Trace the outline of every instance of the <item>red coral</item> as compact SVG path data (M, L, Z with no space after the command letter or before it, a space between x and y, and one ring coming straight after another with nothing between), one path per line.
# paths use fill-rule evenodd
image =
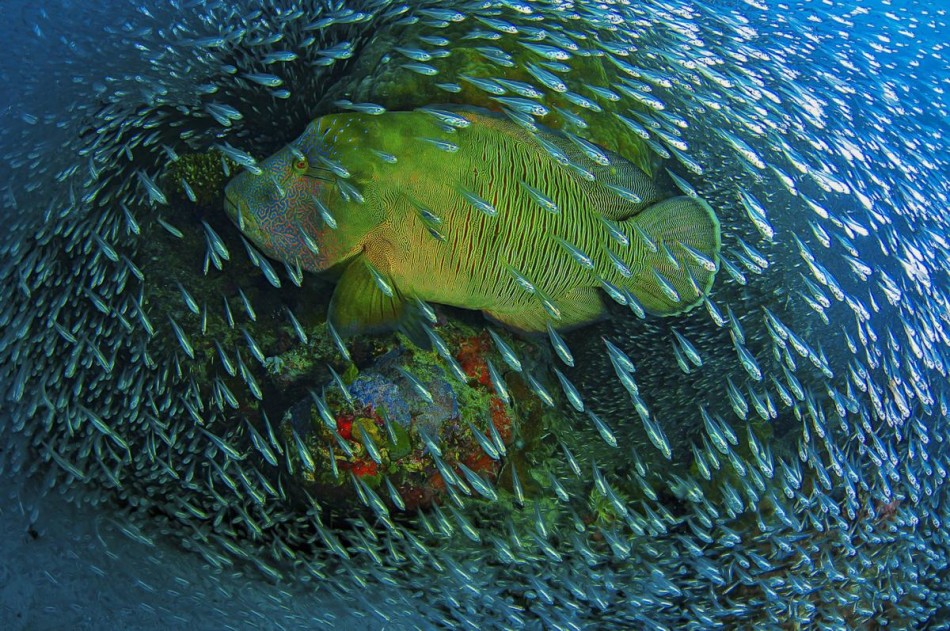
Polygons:
M499 397L493 395L490 400L490 410L492 422L499 434L503 443L509 444L511 437L511 420L506 407Z
M428 482L428 487L433 491L440 493L446 491L446 484L442 474L437 472L430 476Z
M349 465L350 470L356 477L370 476L374 476L378 474L378 468L375 462L358 460L359 461L354 462Z
M471 470L484 476L494 480L496 473L496 462L480 449L476 452L472 453L466 458L465 463Z
M344 414L336 418L337 430L341 437L347 440L353 441L354 439L352 435L352 425L355 419L353 415L349 414Z
M467 376L485 387L489 387L491 383L486 361L486 353L490 347L489 340L486 333L461 340L456 358Z
M399 493L402 498L407 510L412 511L424 506L427 507L431 501L431 494L422 489L413 486L405 485L398 488Z
M359 418L369 419L379 427L382 427L384 424L378 413L370 406L365 407L353 413L343 413L336 417L337 430L340 436L344 439L353 442L358 442L357 437L352 434L352 424Z

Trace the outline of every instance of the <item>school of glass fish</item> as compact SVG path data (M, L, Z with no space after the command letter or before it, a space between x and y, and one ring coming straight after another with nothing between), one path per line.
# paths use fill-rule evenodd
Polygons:
M333 594L381 627L714 629L743 627L906 628L945 621L950 611L947 471L950 467L950 240L948 236L947 43L930 32L948 32L945 11L918 7L885 9L809 1L638 0L623 2L312 0L128 2L102 9L61 0L23 14L33 34L0 60L0 75L16 96L0 118L4 234L0 243L1 470L91 505L108 502L128 507L124 533L146 547L178 545L213 568L256 567L255 579ZM381 39L390 42L385 62L445 101L415 102L450 131L465 119L440 105L475 94L530 134L543 125L568 133L588 159L606 159L591 140L606 114L663 161L654 176L674 193L708 201L723 227L721 256L694 262L719 267L711 293L689 314L668 318L646 317L632 296L614 293L609 319L569 333L553 327L528 341L488 323L487 375L507 408L546 410L532 447L471 428L497 477L452 460L439 436L421 432L425 461L445 485L438 501L413 507L386 475L363 477L343 465L359 455L379 465L385 441L361 427L346 441L333 426L351 396L344 370L355 362L354 341L302 313L319 284L292 264L269 260L243 238L221 207L198 214L201 199L292 140L318 115L348 111L378 116L397 104L357 98L373 89L354 69ZM297 482L321 466L306 435L280 427L274 414L281 348L327 348L326 381L310 384L318 416L333 436L323 447L354 503L313 495ZM453 389L472 387L441 325L454 314L421 303L430 339ZM204 187L182 165L190 154L216 155ZM480 74L454 74L449 61L462 48L480 55ZM406 394L433 400L423 378L402 365ZM108 25L92 39L64 26L78 21ZM578 64L594 57L605 73L577 72ZM327 159L324 165L345 182L348 165ZM284 625L313 623L290 607ZM473 195L472 204L487 214L490 203Z

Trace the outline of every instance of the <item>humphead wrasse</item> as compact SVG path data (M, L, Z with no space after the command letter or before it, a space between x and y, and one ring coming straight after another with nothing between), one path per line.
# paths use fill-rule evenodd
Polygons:
M329 321L342 333L383 330L403 324L415 314L418 300L476 310L515 329L530 332L573 327L598 319L604 312L603 295L660 316L680 313L699 303L711 287L718 265L721 232L716 214L705 202L687 197L662 198L651 178L624 158L577 137L540 128L534 134L504 117L473 109L426 109L377 115L358 113L327 115L313 121L298 139L260 164L259 173L245 172L231 181L226 190L226 209L245 234L268 256L313 272L336 271L340 276L330 304Z

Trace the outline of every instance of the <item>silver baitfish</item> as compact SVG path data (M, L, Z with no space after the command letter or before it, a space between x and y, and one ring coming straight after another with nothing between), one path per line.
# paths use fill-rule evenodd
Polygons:
M29 487L4 514L40 517L32 504L59 495L82 507L107 551L87 576L111 590L134 584L127 608L146 618L221 627L256 625L391 628L773 628L940 628L946 624L950 450L950 231L945 174L949 172L946 11L916 4L690 0L576 2L423 0L79 3L22 3L0 26L8 52L0 60L0 208L5 224L0 240L0 475ZM454 286L406 292L394 268L437 260L456 276L507 288L492 312ZM684 239L674 216L635 217L673 196L719 218L722 246L707 251ZM421 121L406 145L375 142L367 130L406 111ZM369 221L400 221L402 240L344 242ZM469 140L491 123L504 130L505 161L491 155L500 141L474 147ZM589 192L597 220L582 222L564 183ZM29 612L34 627L64 626L52 602ZM332 282L367 300L356 314L352 302L330 301ZM254 182L252 199L224 194L232 177ZM329 116L348 124L301 136L312 120ZM329 259L366 263L327 270L317 263ZM423 153L440 168L412 172ZM417 183L441 173L437 195ZM501 308L514 302L532 316L528 321ZM369 322L355 337L345 322ZM218 594L234 607L207 607ZM359 137L346 152L336 142Z

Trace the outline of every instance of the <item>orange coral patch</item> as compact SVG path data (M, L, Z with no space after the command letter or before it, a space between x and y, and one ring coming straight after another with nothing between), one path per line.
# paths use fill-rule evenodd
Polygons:
M350 465L350 469L354 475L358 477L367 476L375 476L378 472L378 468L375 462L357 461Z
M486 353L489 347L488 339L485 333L481 335L464 339L459 344L459 349L456 358L466 375L486 387L490 386L490 378L486 361Z
M493 395L490 400L490 410L492 422L504 443L507 444L511 441L511 419L505 406L499 397Z

